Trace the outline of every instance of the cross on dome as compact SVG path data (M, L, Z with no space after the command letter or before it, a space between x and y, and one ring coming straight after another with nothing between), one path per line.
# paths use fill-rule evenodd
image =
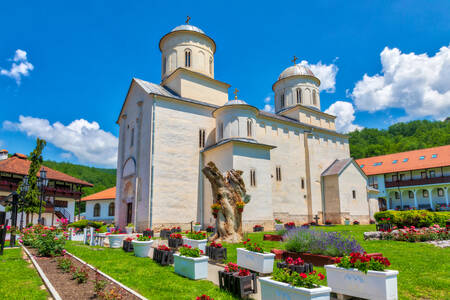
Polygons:
M294 59L290 61L294 63L294 65L295 65L298 58L298 56L297 58L294 54L293 58Z
M236 101L238 98L237 99L237 94L239 91L236 87L234 92L233 92L235 96Z
M191 18L190 16L187 16L187 18L185 22L187 24L189 24L189 22Z

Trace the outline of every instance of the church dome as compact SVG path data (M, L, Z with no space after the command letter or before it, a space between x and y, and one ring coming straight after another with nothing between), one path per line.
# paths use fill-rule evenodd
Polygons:
M205 34L205 32L199 28L195 26L188 24L182 24L184 25L180 25L171 30L171 32L180 31L192 31L200 33Z
M245 101L237 99L232 99L234 100L230 100L224 104L224 106L237 105L247 105L247 103Z
M279 80L293 76L302 75L311 76L315 77L315 76L312 71L308 68L302 65L298 64L295 65L287 68L280 74L280 75L278 79Z

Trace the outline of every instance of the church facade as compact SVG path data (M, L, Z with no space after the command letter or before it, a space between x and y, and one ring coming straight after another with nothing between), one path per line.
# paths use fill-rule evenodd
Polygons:
M366 224L377 209L377 205L371 197L372 192L367 186L367 177L349 156L348 137L335 131L335 117L321 111L319 87L321 82L308 68L297 64L284 70L272 87L275 94L275 114L263 111L238 99L229 100L228 91L230 84L214 79L214 56L216 48L215 41L197 27L188 24L177 27L160 39L159 46L161 53L161 83L157 84L133 78L117 121L120 126L117 177L115 222L121 227L133 222L139 231L149 227L157 229L174 225L190 228L191 222L200 222L205 226L215 223L210 207L214 200L209 182L203 175L200 169L212 160L222 172L233 168L242 170L247 192L252 197L243 212L244 228L248 229L257 223L271 229L274 218L298 223L311 222L316 215L324 222L342 223L346 219L357 220Z

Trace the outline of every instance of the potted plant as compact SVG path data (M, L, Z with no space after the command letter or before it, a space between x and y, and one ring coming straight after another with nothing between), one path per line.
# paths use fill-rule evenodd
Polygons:
M122 247L122 243L124 239L126 236L126 234L121 233L121 231L117 229L112 229L109 231L111 232L106 234L108 237L110 248L120 248Z
M148 228L144 230L143 233L144 236L153 237L154 235L154 231L149 228Z
M295 272L300 273L308 273L306 274L313 272L313 264L309 263L305 263L300 257L294 260L292 257L287 257L284 262L277 262L277 268L287 268Z
M214 300L213 298L205 294L202 295L197 297L196 296L196 300Z
M225 266L224 270L220 270L218 271L219 279L219 285L220 289L223 289L231 292L234 288L233 287L234 282L233 281L233 274L239 271L239 267L238 265L231 262L230 262Z
M253 227L253 232L260 232L264 231L264 227L261 225L258 224Z
M245 248L237 248L237 264L241 267L249 269L253 271L261 273L266 274L272 273L273 269L274 260L275 254L271 253L265 253L260 246L256 243L252 243L250 239L246 239L248 240L243 243Z
M176 273L185 277L196 280L199 279L206 279L208 274L208 257L203 255L203 251L197 248L192 247L187 245L183 245L179 250L179 254L174 254L174 269Z
M355 220L353 221L353 225L358 225L361 223L359 221Z
M220 211L221 207L222 206L218 203L215 203L211 205L212 215L213 213L214 218L217 218L218 212Z
M181 227L179 226L175 227L172 227L171 232L172 233L176 233L181 232Z
M327 226L332 225L332 222L331 221L327 219L326 221L325 219L325 225L329 225Z
M179 233L173 233L169 235L168 243L169 247L174 248L178 248L178 247L183 245L183 236Z
M165 245L160 245L156 248L154 248L153 259L156 262L163 266L171 264L173 264L174 260L173 256L174 252L168 247Z
M171 232L172 231L168 228L164 228L160 230L160 238L165 239L166 239L170 236Z
M303 300L312 299L330 299L331 287L320 286L320 282L326 277L323 274L319 273L318 274L314 271L308 274L304 273L297 273L287 269L279 269L273 273L273 277L265 277L259 278L261 289L261 299L266 300L299 299Z
M211 233L213 233L215 229L214 226L209 226L206 228L206 232Z
M201 224L200 222L196 222L193 227L193 228L195 232L199 232L201 229Z
M206 255L213 260L226 260L227 258L227 249L223 247L221 243L217 243L214 241L212 241L209 246L206 246Z
M397 299L397 279L398 271L394 270L385 270L391 264L387 258L379 256L369 256L365 253L352 253L341 258L336 258L336 265L326 265L325 267L327 274L328 285L332 288L334 292L355 297L371 299Z
M125 228L127 234L132 234L134 229L134 225L131 223L129 223Z
M233 273L232 282L232 287L230 291L234 294L240 296L238 297L243 298L249 295L257 292L257 286L256 277L255 273L252 273L248 270L240 268L238 272Z
M187 236L183 238L183 244L191 246L194 248L198 248L204 252L206 251L206 247L207 241L206 233L202 232L189 232L185 235Z
M344 222L345 225L349 225L350 223L350 219L347 217L345 217Z
M275 231L280 231L284 229L283 222L279 219L276 218L275 221Z
M140 257L148 257L151 246L153 244L153 240L149 237L141 235L137 235L137 240L133 240L132 242L135 256Z
M284 226L286 230L290 230L295 228L295 222L288 222L284 224Z
M132 242L133 240L133 238L131 237L127 237L123 242L123 250L126 252L132 252L134 251Z

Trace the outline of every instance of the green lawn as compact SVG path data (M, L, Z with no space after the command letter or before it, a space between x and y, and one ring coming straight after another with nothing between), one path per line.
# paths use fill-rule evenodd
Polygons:
M48 295L47 290L41 290L40 286L44 284L35 269L28 266L30 266L22 257L21 249L9 249L4 251L4 255L0 257L0 299L47 299Z
M227 293L222 291L210 281L204 280L200 280L196 281L185 278L175 273L173 266L169 266L163 267L148 258L141 258L135 257L133 253L127 253L120 249L115 249L85 246L78 242L67 242L66 250L75 255L109 275L122 283L138 292L149 299L181 299L192 300L201 295L206 294L216 299L237 299Z

